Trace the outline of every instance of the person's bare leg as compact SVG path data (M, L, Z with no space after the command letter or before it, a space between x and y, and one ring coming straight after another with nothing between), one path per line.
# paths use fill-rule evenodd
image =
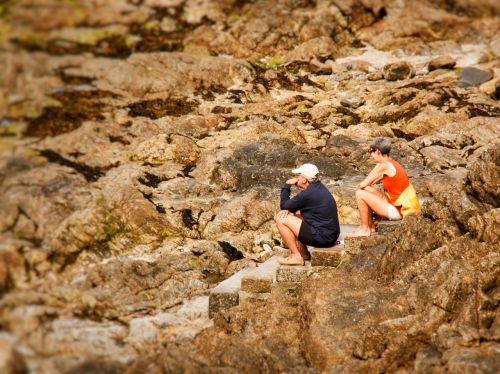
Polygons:
M349 237L367 236L371 235L373 223L372 216L373 212L383 217L387 217L387 202L379 194L368 191L360 190L356 190L356 199L361 219L361 226L355 231L350 234Z
M302 242L297 239L296 244L299 251L301 255L304 260L310 260L310 254L306 247Z
M379 190L378 189L371 186L368 186L364 188L364 191L366 191L374 194L385 200L386 200L386 198L384 194ZM373 219L373 212L374 214L373 210L369 216L369 218L370 224L369 222L370 229L372 233L376 232L376 224Z
M302 220L292 215L288 215L285 219L276 219L277 227L283 240L290 251L290 257L302 261L302 257L299 249L296 242L298 237L298 233L300 229L300 225L302 224Z

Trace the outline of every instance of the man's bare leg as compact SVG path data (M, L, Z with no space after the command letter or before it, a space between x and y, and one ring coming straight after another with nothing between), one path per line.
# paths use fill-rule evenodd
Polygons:
M283 240L290 251L290 257L296 260L303 261L301 254L296 242L297 242L298 234L302 220L290 214L285 219L275 218L278 229Z
M297 240L296 243L296 244L301 255L304 260L310 260L311 256L307 248L301 241Z

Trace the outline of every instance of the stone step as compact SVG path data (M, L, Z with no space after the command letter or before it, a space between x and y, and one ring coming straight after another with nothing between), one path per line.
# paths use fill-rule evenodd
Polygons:
M240 290L238 294L239 294L239 305L249 304L261 301L267 300L271 293L270 292L266 293L255 293L243 291Z
M325 248L313 248L311 251L311 265L314 266L332 267L336 267L346 258L347 254L343 244L340 244L333 247Z
M299 283L295 282L276 282L272 284L271 289L271 294L274 295L278 294L279 295L289 297L296 297L297 295L297 289L299 285Z
M300 266L280 265L276 272L276 281L279 282L295 282L295 283L303 281L306 278L312 273L312 268L311 264L308 260L304 266Z
M361 249L361 245L363 244L366 239L366 237L360 237L350 238L346 237L344 240L344 250L348 253L354 254L359 253ZM373 234L371 236L375 235L377 234Z
M209 298L209 317L212 318L218 311L227 309L239 304L239 292L241 288L241 279L252 271L254 268L247 268L241 270L222 282L211 290Z
M274 256L269 259L260 265L253 269L241 279L241 290L245 292L254 293L267 293L271 292L271 285L275 280L276 276L276 272L279 266L279 260L283 256Z

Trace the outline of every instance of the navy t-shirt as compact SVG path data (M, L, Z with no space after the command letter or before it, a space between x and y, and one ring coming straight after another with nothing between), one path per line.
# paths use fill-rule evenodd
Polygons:
M300 210L300 212L304 219L310 226L314 239L321 243L330 244L336 241L340 233L340 228L336 203L332 195L326 187L319 181L315 181L309 185L306 189L297 194L294 198L290 199L291 189L291 185L287 184L282 188L280 198L280 208L294 213Z

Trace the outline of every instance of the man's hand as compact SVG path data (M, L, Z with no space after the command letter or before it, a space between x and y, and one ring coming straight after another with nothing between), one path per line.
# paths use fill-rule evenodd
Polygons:
M294 177L286 181L286 184L293 185L295 185L297 183L298 179L297 177Z
M281 210L275 215L275 219L284 220L291 212L287 210Z

